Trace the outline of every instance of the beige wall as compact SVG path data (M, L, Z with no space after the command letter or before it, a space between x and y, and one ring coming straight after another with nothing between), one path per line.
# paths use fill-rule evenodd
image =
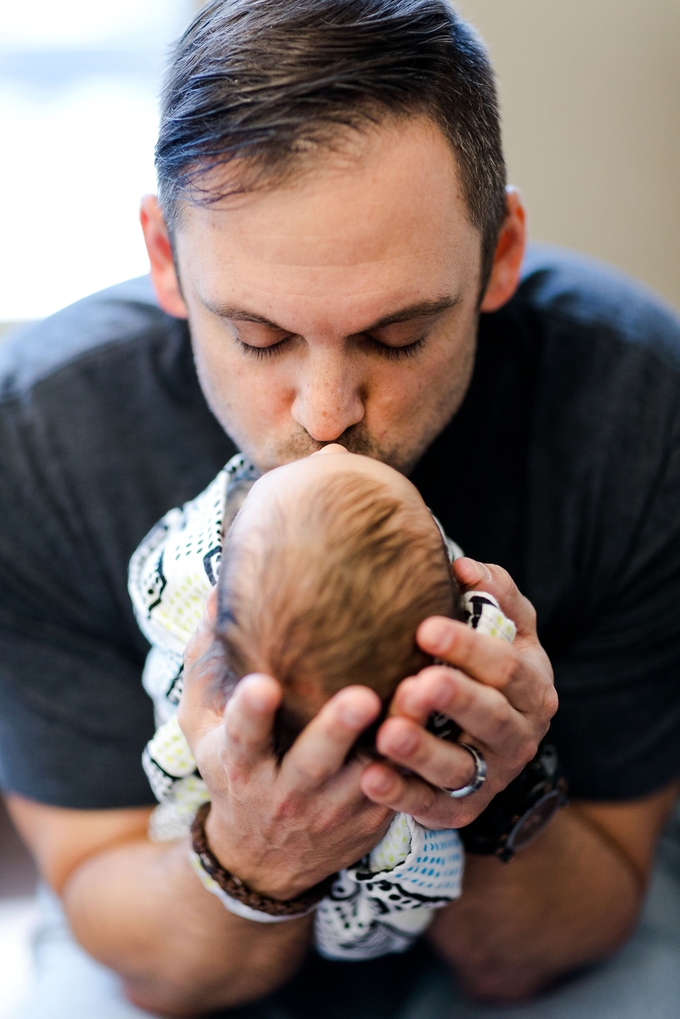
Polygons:
M476 25L488 43L498 73L504 121L506 149L512 181L522 189L529 211L531 235L536 239L567 245L596 255L641 278L680 307L680 0L453 0L457 8Z

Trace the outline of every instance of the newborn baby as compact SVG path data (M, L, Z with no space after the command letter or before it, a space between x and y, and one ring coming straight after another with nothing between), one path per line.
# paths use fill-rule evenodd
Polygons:
M415 644L417 626L431 615L460 616L460 597L451 572L449 555L438 527L413 485L400 474L376 460L348 453L342 446L328 446L319 453L271 472L256 483L226 536L218 589L217 635L224 650L226 683L232 683L252 672L275 675L284 692L276 726L275 749L281 756L334 692L358 683L375 690L386 709L399 682L432 662Z
M447 539L412 484L400 474L379 462L331 445L318 453L270 472L255 483L256 473L240 456L233 459L206 492L180 510L172 510L143 542L130 563L130 591L140 625L152 644L144 676L145 687L154 698L160 727L145 752L144 764L160 804L152 819L151 836L160 839L181 837L208 794L174 716L181 691L181 654L197 623L211 587L219 578L216 646L222 691L227 694L244 675L258 671L276 676L284 693L274 731L274 751L281 756L329 697L346 685L361 684L375 689L386 709L399 682L431 662L415 643L417 626L430 615L470 618L470 598L460 598L449 563L461 551ZM341 873L315 912L316 947L329 958L359 959L406 949L429 922L434 910L461 894L462 848L456 831L430 832L405 815L396 815L384 839L363 861ZM487 632L512 640L515 630L489 596L475 596L474 622ZM374 726L358 743L371 752Z

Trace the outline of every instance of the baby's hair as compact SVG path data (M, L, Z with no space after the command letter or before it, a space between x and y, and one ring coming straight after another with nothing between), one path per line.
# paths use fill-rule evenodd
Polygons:
M250 672L271 673L281 684L285 695L277 722L276 749L282 755L309 719L304 713L304 689L320 688L325 700L344 686L361 683L375 690L386 708L399 682L433 661L415 643L416 628L431 615L458 616L459 597L444 542L433 519L426 527L416 508L401 503L382 483L350 471L335 475L301 499L294 517L273 499L266 525L241 530L238 519L226 536L219 585L216 632L226 658L225 688Z

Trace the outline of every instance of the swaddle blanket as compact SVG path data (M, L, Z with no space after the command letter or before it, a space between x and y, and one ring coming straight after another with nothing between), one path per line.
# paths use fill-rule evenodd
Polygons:
M179 508L170 510L139 545L130 562L129 589L138 623L151 645L143 673L143 685L154 702L157 730L144 752L143 765L159 804L151 818L150 837L161 842L186 837L198 807L210 797L176 717L182 686L184 649L201 618L207 598L218 578L223 536L245 492L258 473L240 454L234 457L201 495ZM406 950L428 925L435 911L460 895L463 866L462 844L456 830L429 831L407 815L397 814L380 844L360 862L338 874L329 893L315 911L315 941L318 952L329 958L358 960ZM512 642L516 630L489 594L464 595L470 626ZM463 553L441 530L452 560Z

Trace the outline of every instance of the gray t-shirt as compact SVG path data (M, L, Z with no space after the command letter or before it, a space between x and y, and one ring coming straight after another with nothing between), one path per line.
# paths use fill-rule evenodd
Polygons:
M648 794L680 773L680 321L644 290L596 263L550 249L536 249L529 255L520 292L501 311L482 317L475 374L463 407L418 464L412 478L446 530L471 556L505 565L537 607L540 635L553 661L561 703L553 728L575 795L605 800ZM153 803L139 757L153 730L152 707L139 679L148 646L137 628L126 591L127 560L144 535L166 510L198 495L236 450L208 410L195 375L187 327L159 311L146 278L88 298L0 347L0 787L45 803L90 810Z

